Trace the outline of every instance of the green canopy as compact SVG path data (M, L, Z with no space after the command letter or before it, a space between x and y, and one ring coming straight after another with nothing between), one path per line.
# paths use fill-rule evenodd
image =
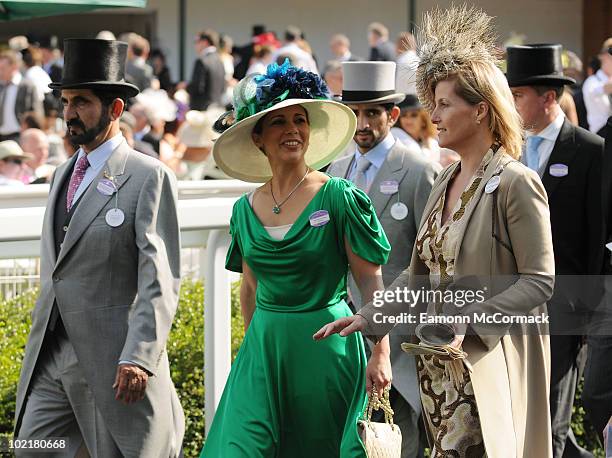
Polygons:
M35 17L67 14L71 14L105 8L132 7L142 8L146 7L147 0L44 0L40 1L28 0L17 0L13 1L0 1L0 20L16 20L27 19Z

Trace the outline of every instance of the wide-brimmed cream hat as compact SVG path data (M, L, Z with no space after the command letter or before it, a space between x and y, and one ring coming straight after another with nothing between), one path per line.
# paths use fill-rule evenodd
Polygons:
M353 137L356 127L356 118L351 109L340 103L330 100L329 90L320 76L293 66L286 60L282 65L272 64L268 66L265 74L248 75L235 86L233 92L233 111L226 113L215 124L214 128L222 133L215 143L213 149L213 156L218 167L230 176L248 182L265 182L273 176L267 157L255 144L252 139L252 131L258 121L271 112L291 106L300 105L307 111L310 127L308 147L304 154L306 165L314 169L319 169L327 165L343 150Z
M177 136L181 142L186 146L196 148L201 147L210 146L211 142L217 138L219 134L213 130L213 125L216 119L222 114L222 110L215 110L211 109L208 111L189 110L185 115L185 120L178 129Z
M24 152L20 146L16 141L10 140L6 140L1 142L0 143L0 160L12 158L24 160L32 159L33 155Z
M340 103L329 100L311 99L287 99L267 109L249 117L237 123L224 132L216 141L213 148L213 154L216 164L228 175L247 182L266 182L272 177L272 171L265 155L254 143L251 136L253 128L258 121L270 112L295 105L300 105L307 111L310 125L310 134L308 148L305 154L305 163L312 169L319 169L329 164L343 150L353 137L356 129L356 118L353 112L346 106Z

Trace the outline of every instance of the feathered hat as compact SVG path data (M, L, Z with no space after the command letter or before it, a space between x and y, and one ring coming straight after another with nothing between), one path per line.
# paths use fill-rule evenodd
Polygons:
M417 52L419 56L419 63L416 74L416 87L419 98L426 109L431 112L435 106L434 99L434 87L436 83L453 75L471 71L477 64L499 66L501 53L496 47L496 37L492 24L492 18L478 8L465 5L459 6L452 5L449 9L443 10L438 8L424 14L421 28L417 34Z

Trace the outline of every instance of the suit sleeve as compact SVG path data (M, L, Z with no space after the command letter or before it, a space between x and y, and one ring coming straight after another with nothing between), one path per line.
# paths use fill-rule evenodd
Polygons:
M604 148L602 172L602 193L604 221L604 228L605 242L612 242L612 235L611 231L612 227L611 221L612 213L612 116L608 118L606 129ZM609 273L612 268L610 250L604 249L604 259L603 274Z
M27 96L28 94L28 101L26 105L27 107L26 111L33 111L40 116L44 116L44 110L42 100L38 96L38 92L35 86L33 84L28 87Z
M191 97L202 95L204 92L205 81L204 66L201 59L197 59L195 63L191 79L188 85L187 90Z
M417 230L420 228L420 224L423 212L427 202L434 182L440 170L439 164L428 163L419 174L414 195L413 207L414 223Z
M139 254L137 298L130 316L126 341L119 359L136 363L154 375L166 343L177 307L180 282L180 239L176 205L177 191L175 179L166 168L160 166L151 173L145 181L139 196L135 217L135 239Z
M588 231L588 274L593 275L600 275L603 261L605 240L604 227L604 217L602 188L603 148L603 142L592 145L591 150L591 161L587 181L586 215Z

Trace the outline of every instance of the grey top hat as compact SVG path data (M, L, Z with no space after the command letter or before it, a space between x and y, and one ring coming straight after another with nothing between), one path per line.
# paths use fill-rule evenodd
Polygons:
M343 88L341 102L347 104L376 103L382 104L391 103L397 104L405 98L405 94L396 92L395 85L395 79L396 65L394 62L382 61L373 62L369 61L359 61L355 62L342 62L343 76Z

